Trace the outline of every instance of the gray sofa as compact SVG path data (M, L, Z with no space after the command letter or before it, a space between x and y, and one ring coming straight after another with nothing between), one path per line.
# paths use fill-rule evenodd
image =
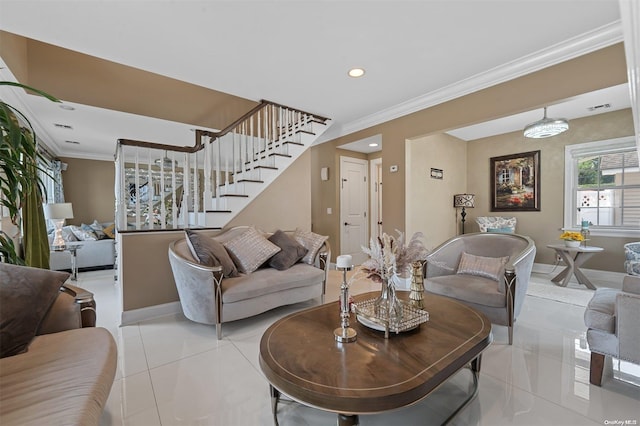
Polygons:
M102 239L95 241L80 241L66 242L67 246L82 246L76 251L77 261L77 267L79 270L88 269L107 269L113 267L115 260L115 240L111 239ZM71 270L71 254L67 251L52 251L50 254L50 269L59 271L62 270Z
M109 331L95 326L95 303L91 293L65 283L68 273L11 265L0 263L0 348L2 352L0 362L0 422L3 426L46 425L98 425L114 379L117 362L117 351L114 339Z
M319 297L323 300L328 276L329 260L331 255L329 242L325 241L320 248L312 264L298 263L285 270L279 270L269 267L262 267L248 274L240 274L236 277L223 277L222 266L204 266L195 259L190 250L186 239L181 239L170 244L168 255L183 311L186 317L193 321L206 324L215 324L218 340L222 337L222 323L243 319L262 313L277 307L296 303ZM246 231L248 227L234 227L210 238L223 243L228 242Z

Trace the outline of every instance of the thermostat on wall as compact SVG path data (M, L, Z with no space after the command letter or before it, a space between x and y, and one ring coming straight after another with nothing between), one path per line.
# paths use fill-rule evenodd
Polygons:
M397 172L398 171L398 167L397 165L394 165L390 166L390 172L393 173Z

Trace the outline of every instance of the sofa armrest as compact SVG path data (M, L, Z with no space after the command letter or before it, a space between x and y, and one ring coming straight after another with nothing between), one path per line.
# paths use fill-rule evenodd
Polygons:
M87 327L95 327L96 319L95 301L92 293L83 289L65 283L60 289L59 294L40 324L37 334L40 335L54 333L72 329Z
M630 275L626 275L623 280L623 284L622 289L624 292L636 294L640 294L640 276Z
M616 304L615 308L616 322L616 333L618 338L619 352L619 358L627 360L639 364L640 362L640 337L637 330L640 323L640 295L629 293L621 292L616 295Z
M81 288L70 285L65 283L61 289L61 291L71 295L74 297L74 301L80 308L82 327L95 327L96 323L96 305L93 293Z

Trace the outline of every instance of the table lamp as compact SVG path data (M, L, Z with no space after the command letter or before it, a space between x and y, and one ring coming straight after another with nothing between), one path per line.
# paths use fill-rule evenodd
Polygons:
M466 214L465 208L474 208L475 200L475 194L455 194L453 204L454 208L462 208L461 212L462 234L464 234L464 225Z
M64 250L66 246L66 244L62 236L62 228L66 219L70 219L73 218L73 211L71 203L53 203L49 204L44 204L43 206L45 218L51 221L55 227L54 239L52 243L52 249L57 251Z

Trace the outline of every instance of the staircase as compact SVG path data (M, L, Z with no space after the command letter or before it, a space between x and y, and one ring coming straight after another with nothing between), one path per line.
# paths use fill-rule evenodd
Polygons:
M174 229L195 227L222 228L268 186L314 142L330 125L330 119L267 101L262 101L259 105L221 131L195 130L195 146L176 146L123 139L119 140L116 153L116 223L119 231Z

